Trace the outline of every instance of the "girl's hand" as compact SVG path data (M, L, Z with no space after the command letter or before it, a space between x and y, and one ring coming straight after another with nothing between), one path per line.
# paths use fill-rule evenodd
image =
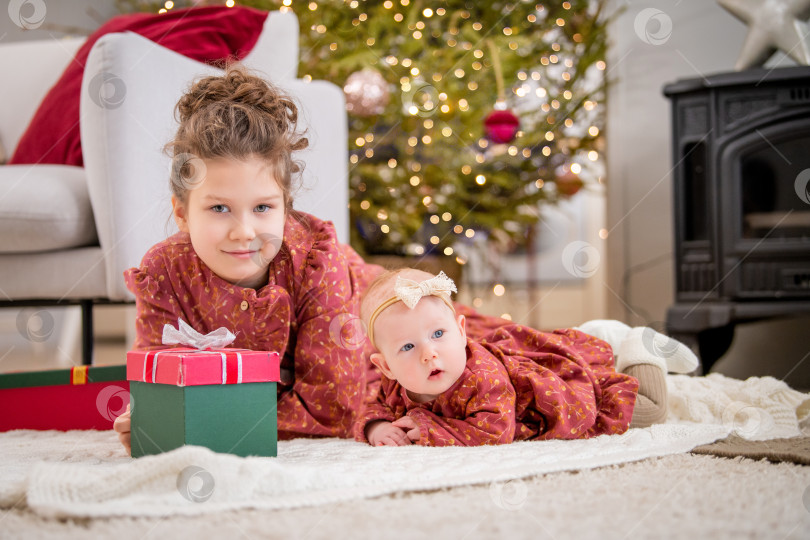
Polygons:
M394 426L391 422L383 421L377 421L369 424L366 429L367 439L372 446L402 446L412 444L403 430Z
M128 404L126 411L115 420L113 428L118 434L119 439L121 443L125 448L128 454L131 455L131 419L130 404Z
M393 422L392 425L404 431L411 443L416 443L421 439L421 434L418 426L412 418L408 416L403 416L403 417Z

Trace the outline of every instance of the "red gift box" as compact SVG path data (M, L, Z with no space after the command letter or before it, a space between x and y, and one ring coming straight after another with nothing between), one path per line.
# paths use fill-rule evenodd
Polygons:
M128 351L127 356L127 380L134 381L174 385L179 387L202 385L233 384L275 381L279 381L279 353L244 349L224 349L202 350L187 348L172 348L149 351Z
M123 412L130 400L129 382L125 380L126 369L124 365L112 366L78 366L68 369L0 374L0 432L16 429L54 430L93 429L103 430L112 429L114 419Z

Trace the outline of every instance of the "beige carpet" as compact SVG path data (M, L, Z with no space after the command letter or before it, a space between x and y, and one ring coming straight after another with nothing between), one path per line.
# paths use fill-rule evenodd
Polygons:
M632 538L737 539L741 538L810 539L810 468L787 463L720 458L704 455L680 454L586 471L549 474L500 485L489 484L404 494L302 509L266 511L247 510L192 517L73 520L43 519L28 511L16 509L6 510L0 514L0 538L59 538L83 540L90 538L226 538L230 540L262 538L292 539L387 538L541 539Z

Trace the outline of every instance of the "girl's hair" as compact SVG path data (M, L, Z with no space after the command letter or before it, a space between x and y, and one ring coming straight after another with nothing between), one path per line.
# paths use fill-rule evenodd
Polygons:
M200 174L201 159L223 158L241 160L253 157L266 161L284 194L285 206L288 213L292 208L293 182L298 180L304 164L293 159L293 152L305 149L309 142L297 128L298 109L292 99L271 84L238 66L230 66L223 75L205 77L195 82L178 103L175 112L179 125L175 138L165 146L173 160L170 183L173 195L181 202L187 202L188 191L194 187L195 176Z

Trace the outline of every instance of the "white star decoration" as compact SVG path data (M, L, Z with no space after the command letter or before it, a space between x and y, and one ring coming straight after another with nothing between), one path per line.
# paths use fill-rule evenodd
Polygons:
M749 26L749 30L735 68L741 70L762 65L777 49L783 51L801 65L810 65L810 26L805 22L810 15L810 0L717 0L720 5Z

